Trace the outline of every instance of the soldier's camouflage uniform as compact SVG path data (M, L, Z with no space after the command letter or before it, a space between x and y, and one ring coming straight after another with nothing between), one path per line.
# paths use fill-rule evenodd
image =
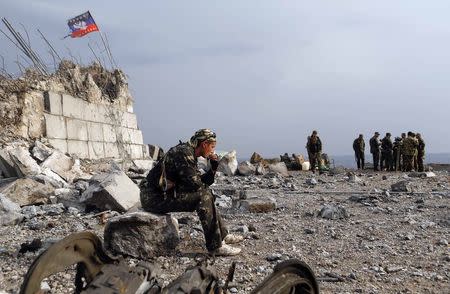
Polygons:
M209 187L214 181L214 171L210 170L206 173L201 175L197 167L197 162L194 153L194 147L188 143L182 143L170 149L166 154L149 173L147 177L140 185L141 192L140 195L142 206L145 210L154 213L183 212L196 211L202 224L207 248L210 252L221 247L223 238L228 234L227 230L222 221L221 217L214 204L214 195ZM166 193L164 192L160 180L164 170L168 181Z
M385 167L387 171L392 171L393 169L393 145L392 141L389 136L388 138L387 136L382 139L381 144L381 154L380 167L381 171Z
M418 144L414 137L408 136L403 140L402 149L403 157L404 171L410 171L413 169L414 161L415 150L416 150Z
M355 153L355 157L357 162L357 168L360 169L364 169L365 155L364 157L365 147L365 143L364 139L363 139L358 138L354 140L353 145L353 149Z
M418 157L417 155L418 170L419 172L423 172L424 171L424 167L425 149L425 143L422 137L418 138Z
M319 137L317 136L308 136L306 148L307 148L307 150L312 172L315 173L316 165L319 167L319 172L321 173L322 172L321 167L321 161L322 143Z
M413 167L415 171L418 171L418 150L419 142L417 138L415 137L413 137L413 138L415 142L414 154L413 159Z
M380 149L381 143L378 137L374 136L370 139L369 143L370 145L370 151L372 154L373 158L373 162L374 170L376 171L380 170L378 168L380 160Z

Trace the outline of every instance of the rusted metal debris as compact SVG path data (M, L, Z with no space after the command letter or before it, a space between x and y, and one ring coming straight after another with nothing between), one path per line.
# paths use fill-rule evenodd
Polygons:
M159 284L157 278L158 272L154 264L143 262L132 268L127 265L122 258L108 255L104 250L100 239L90 231L72 234L51 246L34 261L27 272L19 294L34 294L40 292L40 285L43 279L66 269L72 265L77 264L77 271L75 281L75 293L92 294L96 293L109 294L118 293L129 294L133 293L146 294L163 294L180 293L213 294L228 293L228 283L232 281L236 266L234 261L229 271L225 284L221 286L213 265L205 261L198 265L187 269L185 273L163 288ZM308 265L299 260L293 259L280 263L274 268L274 272L252 291L252 294L319 293L319 288L315 275Z

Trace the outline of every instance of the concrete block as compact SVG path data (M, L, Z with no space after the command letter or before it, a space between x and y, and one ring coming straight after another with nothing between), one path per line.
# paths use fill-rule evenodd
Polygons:
M88 103L83 100L79 98L76 98L66 94L63 94L62 97L63 115L67 117L79 119L84 119L83 114L83 113L86 109L88 105Z
M134 113L124 112L122 114L122 121L121 125L127 128L136 129L137 129L137 118L135 114Z
M51 145L55 148L60 150L61 152L66 153L68 152L67 141L66 139L53 139L49 138L48 140Z
M105 157L119 158L119 151L117 145L118 144L112 143L106 143L105 141L104 146Z
M80 120L76 119L66 118L67 135L67 139L74 140L87 141L88 137L87 122Z
M170 215L157 215L144 212L134 212L112 218L108 221L105 227L104 235L105 247L109 250L117 254L131 256L142 259L147 259L150 257L155 257L168 254L174 250L180 241L178 222L175 218Z
M32 158L30 153L27 147L20 146L9 151L10 158L14 164L14 168L16 169L17 174L21 177L39 174L41 171L41 169L34 159Z
M68 180L68 172L71 170L74 163L72 159L63 153L59 151L55 150L41 165L43 169L47 168L54 172L58 175L66 180Z
M93 142L89 141L88 143L89 153L89 158L91 159L95 159L104 158L105 156L104 146L103 142Z
M136 159L132 161L136 167L136 168L147 171L152 169L156 162L151 159Z
M127 145L129 152L128 152L131 158L134 159L142 159L143 157L143 149L142 145L138 145L132 144L131 145Z
M123 112L120 111L111 107L106 107L105 110L105 118L104 122L110 124L117 126L121 126L122 124L123 116Z
M104 138L103 137L103 126L101 123L87 122L87 126L88 138L89 141L102 142L103 142Z
M45 123L46 133L46 137L52 139L65 139L67 138L67 134L65 121L63 117L44 113Z
M143 144L143 157L146 158L150 158L150 152L149 147L146 143L144 146Z
M120 127L120 134L118 140L124 143L128 143L128 144L132 143L131 136L132 136L131 134L133 130L131 129Z
M143 138L142 131L138 130L130 129L130 135L131 143L134 144L143 144Z
M84 120L93 122L106 123L106 121L107 123L105 106L104 105L94 104L91 103L87 105L86 109L83 114L83 116Z
M61 115L63 114L62 105L62 95L57 93L51 92L47 92L44 97L45 97L45 100L49 99L48 100L48 111L52 114L57 115ZM47 101L44 103L47 104Z
M96 175L91 178L89 187L83 192L80 200L88 206L95 207L101 210L115 210L120 212L124 212L141 202L140 201L140 189L122 170L113 170L109 172Z
M89 151L87 141L67 140L68 148L68 153L77 155L80 158L89 158Z
M113 143L114 143L117 141L116 130L115 126L107 124L103 124L103 137L104 142Z

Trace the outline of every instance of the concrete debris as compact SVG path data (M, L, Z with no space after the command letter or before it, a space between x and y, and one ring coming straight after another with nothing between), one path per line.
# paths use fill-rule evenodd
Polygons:
M227 153L221 158L220 157L219 165L217 171L224 173L227 176L232 176L236 173L238 166L237 155L235 150L234 150Z
M287 167L285 163L283 162L278 162L280 163L269 164L268 168L269 170L277 173L283 176L287 176L289 175Z
M137 185L121 170L114 169L107 173L103 173L92 177L88 189L84 191L81 197L81 201L89 208L93 208L101 210L115 210L121 212L125 212L140 202L140 191Z
M408 174L408 177L427 178L432 177L436 177L436 174L433 172L429 171L427 172L413 172Z
M260 197L248 198L244 200L240 200L236 201L233 205L233 208L243 212L258 213L267 213L273 211L277 208L277 204L275 199L272 197L267 197L264 196Z
M38 204L44 204L48 203L49 196L53 194L54 188L49 184L43 184L34 180L30 178L21 178L9 184L2 192L6 197L22 206Z
M0 175L2 175L7 178L14 177L19 177L19 176L14 166L15 166L13 160L12 160L8 150L8 146L4 148L0 148Z
M267 171L263 163L261 162L256 164L256 169L255 174L258 175L264 175L268 172Z
M0 193L0 226L11 225L15 225L19 223L23 220L24 216L21 214L21 210L19 205L18 204L13 202L7 198L7 197Z
M332 220L341 219L345 219L349 217L349 216L345 208L341 206L337 205L327 204L322 207L319 213L319 216L323 218Z
M149 154L150 158L154 161L158 161L159 160L164 156L164 152L162 148L156 145L152 145L150 144L148 145L149 149Z
M411 182L406 180L402 180L404 181L401 181L391 185L391 191L396 192L411 192L412 190L411 186Z
M255 152L254 152L251 157L250 162L250 163L255 164L263 162L263 157L259 154Z
M74 164L74 161L69 157L60 151L59 150L55 150L41 165L42 168L47 168L51 170L67 181L71 179L69 172Z
M239 175L245 176L254 175L256 172L256 168L253 164L248 161L244 161L239 164L237 170Z
M53 150L42 143L38 140L37 139L34 143L34 145L32 151L32 156L38 160L40 162L42 162L46 160L53 152Z
M11 150L9 150L9 154L11 159L14 164L14 166L16 173L19 177L30 176L38 174L41 172L41 169L34 159L31 156L29 151L26 147L17 147Z
M147 260L150 258L166 254L174 250L180 241L178 223L176 219L170 215L159 215L143 212L137 212L111 218L106 224L104 234L105 248L116 254L121 254Z

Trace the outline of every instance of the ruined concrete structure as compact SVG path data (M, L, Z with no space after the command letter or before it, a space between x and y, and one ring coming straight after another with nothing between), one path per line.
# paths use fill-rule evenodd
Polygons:
M49 77L42 76L32 72L28 72L18 79L10 79L0 76L0 113L2 117L0 124L0 134L3 141L19 137L30 140L41 138L47 138L50 144L66 153L88 159L111 158L140 159L149 158L148 146L143 143L142 131L138 128L136 116L133 112L133 103L124 74L119 69L111 72L96 64L86 67L81 67L69 61L62 61L56 73Z

